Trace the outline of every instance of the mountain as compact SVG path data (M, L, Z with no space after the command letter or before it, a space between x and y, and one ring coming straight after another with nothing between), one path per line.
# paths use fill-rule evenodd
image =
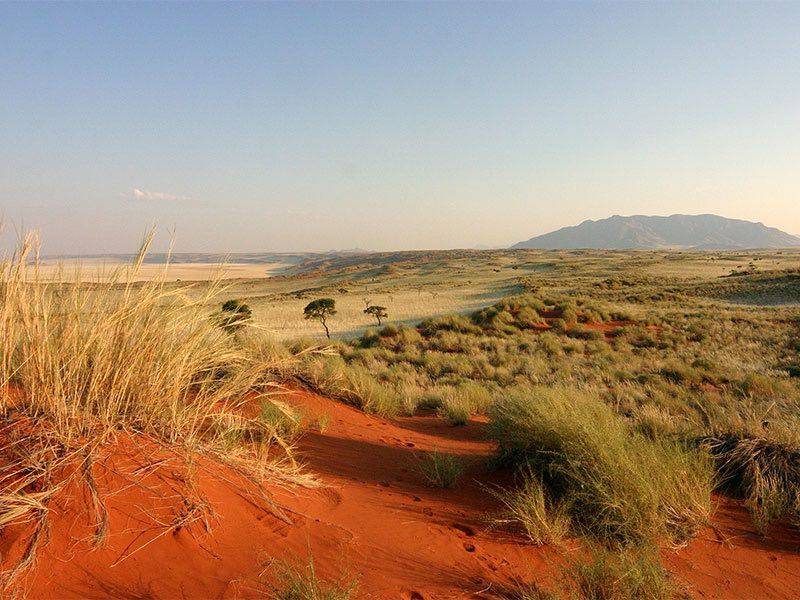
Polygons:
M697 215L684 215L676 214L669 216L614 216L596 221L588 220L576 226L567 227L517 243L512 248L568 249L581 248L608 249L663 249L672 248L701 250L706 249L738 249L779 248L800 246L800 238L763 224L743 220L731 219L709 214Z

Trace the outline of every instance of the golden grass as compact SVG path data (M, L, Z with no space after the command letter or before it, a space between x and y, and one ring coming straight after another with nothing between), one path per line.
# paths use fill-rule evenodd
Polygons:
M91 284L43 277L38 260L38 239L32 234L24 237L12 255L0 262L0 459L0 524L35 522L34 534L20 564L3 576L6 584L32 561L47 516L49 500L72 478L78 477L88 486L97 518L97 543L104 538L107 520L91 471L91 463L99 447L112 442L119 432L145 436L167 446L212 456L259 482L265 478L284 483L309 482L291 458L291 446L281 435L295 429L269 409L252 418L243 410L246 403L270 401L263 394L275 385L270 374L284 369L294 358L251 336L230 335L209 318L207 307L222 289L218 284L207 286L202 296L187 287L167 287L163 279L133 284L151 239L146 238L134 263L119 269L114 277ZM286 407L275 404L277 412L285 413ZM276 453L271 450L277 443L282 449Z

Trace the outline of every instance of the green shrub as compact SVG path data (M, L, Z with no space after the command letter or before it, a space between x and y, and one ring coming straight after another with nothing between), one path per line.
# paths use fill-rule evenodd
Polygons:
M453 426L462 426L467 424L472 414L469 405L458 397L447 397L440 410L440 414L447 419L448 423Z
M339 356L323 356L309 359L302 364L296 377L316 392L327 397L353 405L365 411L387 416L395 415L403 411L403 403L396 389L380 383L368 368L355 364L348 364Z
M223 303L221 310L217 315L219 325L228 332L234 332L244 327L252 318L252 309L246 304L234 298Z
M450 331L459 333L474 334L480 334L482 329L469 320L469 318L462 315L449 315L449 316L429 318L423 321L419 326L419 330L423 335L428 336L432 335L438 331Z

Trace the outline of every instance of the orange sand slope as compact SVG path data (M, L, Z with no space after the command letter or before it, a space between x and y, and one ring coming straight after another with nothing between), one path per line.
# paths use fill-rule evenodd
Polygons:
M497 506L487 487L508 484L503 474L485 472L484 464L495 448L482 438L483 423L477 420L464 427L451 427L434 415L384 420L310 394L298 392L288 398L312 415L327 414L330 423L324 433L307 432L300 441L300 453L309 470L318 473L324 488L295 490L273 489L266 494L233 470L202 460L188 466L183 458L144 440L121 439L93 468L102 508L97 511L88 487L77 484L61 493L53 508L34 564L16 583L31 598L244 598L268 596L275 567L285 561L303 561L312 553L317 573L334 578L345 572L359 580L360 597L389 599L500 598L519 582L551 583L563 559L556 549L534 547L518 536L489 529L484 517ZM700 598L792 598L800 587L800 533L781 530L768 540L755 535L740 504L723 499L713 526L680 551L664 551L664 560L679 581ZM421 452L433 450L459 455L470 465L461 485L451 491L426 488L415 466ZM0 537L3 568L9 568L22 557L31 535L31 526L7 527ZM106 530L104 541L95 547L92 540Z

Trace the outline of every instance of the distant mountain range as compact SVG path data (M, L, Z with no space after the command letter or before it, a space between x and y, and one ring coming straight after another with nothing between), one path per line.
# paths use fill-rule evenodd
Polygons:
M800 238L764 224L707 214L699 215L684 215L676 214L669 216L614 216L596 221L588 220L578 225L567 227L517 243L511 248L568 249L582 248L601 249L743 249L800 247Z

